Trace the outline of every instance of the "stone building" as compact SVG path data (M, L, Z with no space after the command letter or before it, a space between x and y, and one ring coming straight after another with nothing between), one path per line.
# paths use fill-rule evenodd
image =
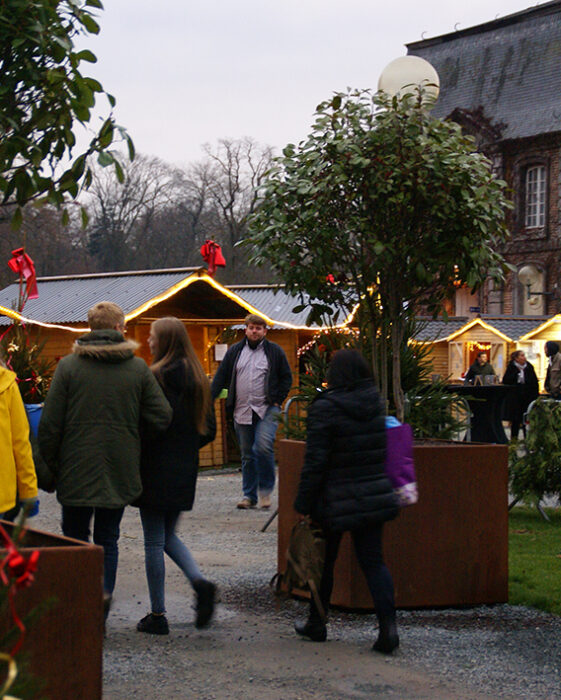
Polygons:
M533 316L537 326L561 311L561 287L558 280L561 264L561 0L555 0L480 25L407 45L408 53L428 60L440 75L441 91L433 111L436 117L453 119L475 138L478 149L488 155L498 176L507 182L514 208L506 215L511 238L501 251L516 270L509 273L503 286L496 289L491 281L474 296L468 288L458 288L452 315L468 321L473 318L491 319L515 321L519 319L523 328ZM517 272L530 266L531 287L521 283ZM537 342L527 348L533 361L539 359L540 347Z

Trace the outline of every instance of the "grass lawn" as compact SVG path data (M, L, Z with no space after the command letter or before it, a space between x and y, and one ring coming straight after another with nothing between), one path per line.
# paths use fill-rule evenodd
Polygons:
M545 521L535 508L523 507L516 507L509 513L509 603L525 605L561 615L561 511L557 509L545 509L551 520L550 522Z

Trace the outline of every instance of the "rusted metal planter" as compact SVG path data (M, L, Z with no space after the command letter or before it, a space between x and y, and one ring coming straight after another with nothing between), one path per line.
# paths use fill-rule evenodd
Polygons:
M504 602L508 601L508 449L506 445L437 442L415 444L414 453L420 502L402 510L398 518L385 526L384 541L385 558L394 580L397 607L405 608L469 605ZM284 572L289 535L297 517L293 507L304 457L305 442L284 440L279 443L279 489L278 570ZM351 609L373 609L373 603L354 553L350 536L345 533L336 565L332 604Z
M98 546L27 528L23 547L18 547L25 557L33 550L39 550L40 554L34 583L28 588L18 591L15 600L18 613L21 618L45 601L52 601L47 610L36 619L27 630L22 650L28 660L29 671L44 685L39 696L60 700L84 698L96 700L102 697L103 592L102 578L103 570L103 550ZM8 609L3 609L0 621L1 633L14 626ZM13 527L10 523L0 522L10 535Z

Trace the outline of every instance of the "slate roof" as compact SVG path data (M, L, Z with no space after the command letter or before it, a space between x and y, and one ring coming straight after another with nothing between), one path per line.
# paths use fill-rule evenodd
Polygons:
M87 310L102 299L108 299L119 305L127 315L186 280L197 277L203 271L199 268L181 268L177 269L91 274L37 278L39 297L27 301L23 316L38 322L63 325L87 323ZM287 325L305 327L308 310L295 314L291 311L299 302L299 298L288 295L281 286L265 285L234 285L226 288L263 314L277 322L273 327L281 328ZM249 311L203 280L203 285L196 282L178 293L188 296L188 307L196 315L209 318L209 307L212 311L211 318L241 318ZM19 284L15 283L0 291L0 305L12 310L18 297ZM11 322L6 316L0 316L0 326Z
M509 316L495 317L487 316L483 315L481 319L515 341L535 329L547 320L549 317L545 316L539 317L507 317Z
M485 316L480 317L482 322L492 327L515 342L521 337L535 329L546 321L549 317L537 317ZM420 319L419 329L414 339L423 342L436 342L444 340L472 322L474 318L460 317L452 317L448 321L427 319Z
M430 319L420 319L416 334L414 339L421 342L435 342L446 338L453 333L459 330L468 323L468 317L454 317L446 321L439 319L434 320Z
M482 106L486 117L495 125L505 124L501 139L517 139L561 130L561 0L554 0L505 17L463 30L422 41L407 44L408 54L425 58L434 66L440 76L441 92L433 110L434 115L441 118L448 117L456 108L475 110Z

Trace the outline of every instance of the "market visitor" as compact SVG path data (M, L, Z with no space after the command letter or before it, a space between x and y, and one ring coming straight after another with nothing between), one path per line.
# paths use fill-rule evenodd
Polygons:
M317 396L308 412L305 460L294 508L302 517L309 518L321 525L326 535L326 555L319 591L321 605L327 612L333 586L333 571L343 532L350 531L359 564L365 576L374 604L379 626L379 633L372 649L389 655L399 644L394 599L393 579L383 560L382 542L383 524L397 515L398 505L393 489L385 473L386 421L381 400L373 381L370 366L356 350L339 350L333 357L327 372L328 389ZM322 643L327 638L327 627L312 597L308 619L295 625L296 633Z
M133 504L140 506L140 515L144 533L145 565L152 611L138 622L137 629L142 632L161 635L169 633L165 604L165 574L164 551L183 572L190 582L197 596L195 627L202 628L209 624L213 615L216 586L204 578L188 548L178 537L175 531L182 511L189 511L193 508L199 460L199 449L214 439L216 431L209 381L194 350L184 324L178 318L166 317L152 322L148 342L153 361L151 370L161 386L173 410L172 422L164 433L154 434L147 425L142 431L141 474L143 489L142 496Z
M141 495L139 423L141 419L155 430L165 430L172 417L172 410L161 388L144 360L133 355L139 344L125 339L125 318L122 309L112 302L102 301L88 311L89 332L74 343L73 352L58 363L46 400L39 426L39 444L42 456L53 475L58 500L62 506L62 529L65 536L88 542L93 516L93 541L104 549L104 611L107 616L115 585L118 561L118 542L123 508Z
M212 396L215 400L223 390L227 389L226 409L229 417L233 417L234 426L241 453L243 498L236 504L239 509L253 508L257 505L263 509L271 508L271 496L275 483L274 441L279 422L281 407L291 387L292 375L284 350L277 344L266 339L267 327L265 320L253 313L245 318L245 338L229 348L217 371L212 384Z
M521 426L524 437L526 437L526 428L523 422L523 416L531 402L537 398L539 392L538 381L533 365L527 361L524 351L517 350L510 354L510 360L502 380L503 384L512 386L513 390L505 397L505 419L511 423L511 440L517 440Z
M18 503L28 511L36 504L38 492L37 480L29 437L29 424L15 373L7 369L2 360L0 362L0 518L13 520L19 510Z
M466 373L464 380L464 385L471 385L479 381L483 384L487 383L487 377L495 377L495 371L491 364L488 361L488 355L486 351L479 351L475 360ZM480 380L475 379L480 376Z
M545 354L548 359L548 367L544 387L549 396L557 400L561 400L561 356L558 343L548 340L545 344Z

